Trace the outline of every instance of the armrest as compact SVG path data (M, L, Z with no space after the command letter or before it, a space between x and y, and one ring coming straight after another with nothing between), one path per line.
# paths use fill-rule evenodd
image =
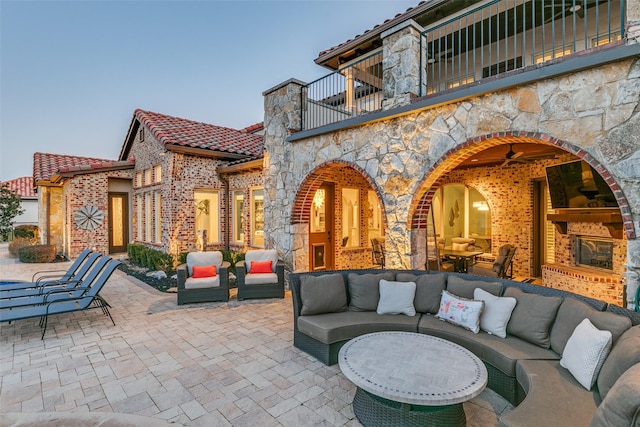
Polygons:
M229 274L230 262L224 261L219 269L218 273L220 277L220 287L221 287L228 290L229 288Z
M237 285L238 287L242 287L245 286L246 264L245 260L240 260L242 261L239 261L235 264Z
M189 275L188 274L188 269L186 263L184 263L179 265L176 269L177 275L177 285L178 289L184 289L185 282Z
M62 276L60 275L47 275L40 277L36 279L37 276L41 274L50 273L66 273L66 270L47 270L43 271L40 271L33 274L31 282L39 281L45 278L56 278Z

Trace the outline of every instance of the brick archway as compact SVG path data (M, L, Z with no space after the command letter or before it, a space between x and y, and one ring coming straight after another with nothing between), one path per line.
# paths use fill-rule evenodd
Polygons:
M386 216L383 201L378 187L368 174L360 167L352 163L341 160L334 160L320 165L311 171L303 181L298 190L295 199L292 210L291 219L291 224L297 224L308 223L310 219L311 206L315 192L325 181L334 181L336 174L340 173L344 168L349 168L358 172L369 184L371 189L375 191L377 196L381 203L383 214L382 216L383 222L386 226Z
M450 150L429 170L425 174L425 178L418 184L420 189L412 201L409 213L408 229L423 229L427 227L428 211L433 197L436 191L441 185L442 177L455 168L466 159L490 147L513 143L528 143L552 145L561 148L583 160L593 167L603 178L614 194L622 216L624 229L627 239L635 239L636 234L628 201L608 170L597 160L587 152L571 143L541 133L529 132L510 132L498 132L470 139Z

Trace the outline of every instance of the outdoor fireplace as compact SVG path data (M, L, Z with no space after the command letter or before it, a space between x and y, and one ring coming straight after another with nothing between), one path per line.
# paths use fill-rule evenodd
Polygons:
M576 252L575 257L577 266L586 266L609 270L613 270L613 241L609 239L585 236L577 236L576 243Z

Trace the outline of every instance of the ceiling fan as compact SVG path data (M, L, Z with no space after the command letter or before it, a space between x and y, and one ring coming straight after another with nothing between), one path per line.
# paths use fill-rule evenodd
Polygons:
M513 149L513 145L515 145L511 143L510 145L509 143L509 151L505 154L504 161L501 166L507 166L510 162L514 161L520 163L527 163L531 162L529 160L521 159L519 158L525 153L521 151L516 153Z
M566 17L570 16L572 14L576 14L580 19L584 19L584 13L585 11L583 6L589 7L590 5L588 0L584 5L582 1L576 1L574 5L572 2L563 3L565 2L558 1L558 3L546 4L543 8L552 9L552 15L546 18L544 22L545 24L549 22L554 21L559 18ZM558 13L554 11L559 10Z

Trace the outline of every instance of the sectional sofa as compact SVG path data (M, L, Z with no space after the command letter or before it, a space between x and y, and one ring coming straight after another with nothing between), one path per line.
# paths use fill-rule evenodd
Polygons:
M348 271L297 273L289 275L294 315L294 345L327 365L336 364L339 350L348 340L366 333L382 331L408 331L438 336L468 348L484 362L489 374L488 386L514 405L514 410L502 416L499 424L503 426L640 426L640 313L576 294L520 282L457 273L387 270L354 270ZM461 308L456 314L451 307Z

